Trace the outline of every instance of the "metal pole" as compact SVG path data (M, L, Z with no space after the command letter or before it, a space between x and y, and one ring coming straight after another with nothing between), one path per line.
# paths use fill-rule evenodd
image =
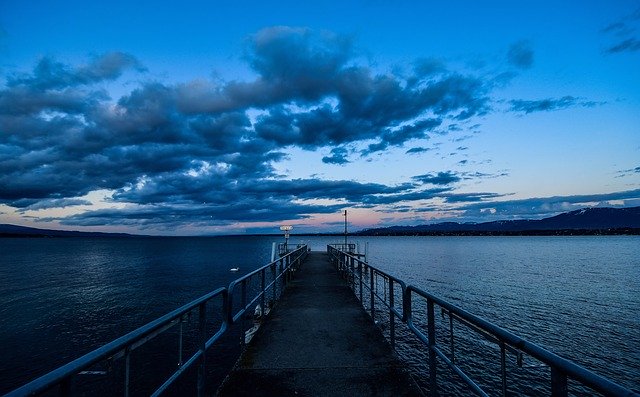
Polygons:
M198 329L199 337L199 350L201 351L201 355L200 362L198 367L197 388L197 396L200 397L204 395L205 388L206 374L206 307L206 303L199 304L199 325Z
M390 320L389 318L390 324L390 335L391 347L395 350L395 323L394 306L395 302L394 297L394 293L393 280L389 278L389 310Z
M427 316L428 339L429 361L430 389L431 392L430 395L437 396L438 394L437 390L436 375L436 363L435 342L435 325L434 304L433 300L429 299L427 301Z
M345 219L344 226L344 247L345 253L348 249L347 246L347 210L344 210L344 215Z
M374 273L372 269L370 269L370 310L372 319L375 321L375 298L374 279Z

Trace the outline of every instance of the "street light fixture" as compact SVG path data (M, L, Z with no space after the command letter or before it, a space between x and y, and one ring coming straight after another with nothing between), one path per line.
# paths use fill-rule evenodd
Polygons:
M287 248L288 243L289 233L293 228L293 226L291 225L282 225L281 227L280 225L280 230L284 232L285 239L285 243L284 247L285 253L288 252L288 246Z

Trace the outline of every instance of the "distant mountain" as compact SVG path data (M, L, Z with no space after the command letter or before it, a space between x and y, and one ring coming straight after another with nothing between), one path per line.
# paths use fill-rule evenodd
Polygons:
M44 229L34 228L8 224L0 224L0 237L133 237L134 235L122 233L85 232L79 231L67 231Z
M613 233L631 233L636 234L640 233L640 207L632 207L630 208L588 208L577 210L538 220L510 220L479 223L466 223L448 222L425 225L411 226L395 226L362 230L355 234L362 235L401 235L424 234L558 234L553 231L565 231L561 234L598 234L594 232Z

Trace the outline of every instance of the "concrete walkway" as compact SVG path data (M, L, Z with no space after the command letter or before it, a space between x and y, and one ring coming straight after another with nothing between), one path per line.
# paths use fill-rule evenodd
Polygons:
M218 392L220 396L411 396L421 395L388 343L361 306L352 292L330 264L328 254L320 253L311 253L296 275L296 279L289 284L283 296L259 330Z

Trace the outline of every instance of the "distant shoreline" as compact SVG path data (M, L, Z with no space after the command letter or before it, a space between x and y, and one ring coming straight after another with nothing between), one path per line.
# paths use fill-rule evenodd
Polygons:
M503 231L390 231L369 233L365 232L348 233L348 237L404 236L408 237L415 236L469 236L607 236L630 235L640 235L640 228L609 228L607 229L576 229L542 230ZM108 238L112 239L149 238L201 238L250 237L282 237L282 234L246 234L212 235L174 236L166 236L110 234L106 233L98 235L92 234L83 235L81 231L70 235L62 235L42 233L0 233L0 238ZM333 237L342 238L345 234L335 233L301 233L291 235L291 238L300 237Z

